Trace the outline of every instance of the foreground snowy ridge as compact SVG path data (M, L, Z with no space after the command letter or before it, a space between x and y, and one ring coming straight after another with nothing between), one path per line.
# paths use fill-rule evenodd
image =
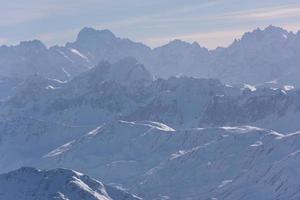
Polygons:
M110 186L105 185L98 181L75 171L64 169L59 169L44 171L29 167L23 167L19 169L5 174L0 175L0 200L14 200L18 199L27 200L126 200L140 200L142 199L121 190Z
M135 122L115 121L93 131L74 141L52 151L45 156L42 166L52 166L59 167L64 166L88 172L96 177L100 177L107 182L115 183L129 189L145 199L163 199L167 197L171 199L208 199L215 198L225 200L240 199L244 200L261 199L272 200L276 198L281 199L299 199L300 195L298 188L300 184L298 180L299 171L296 166L300 163L299 151L300 147L300 133L295 133L284 135L271 130L250 126L203 128L197 128L176 130L151 122Z

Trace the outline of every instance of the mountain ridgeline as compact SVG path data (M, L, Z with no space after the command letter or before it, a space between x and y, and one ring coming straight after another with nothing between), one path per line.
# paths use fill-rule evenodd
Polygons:
M235 40L232 44L225 48L219 48L210 51L195 42L191 44L180 40L175 40L163 46L152 49L142 43L138 43L130 40L117 37L109 30L96 30L92 28L83 28L79 33L75 41L67 43L65 46L55 46L48 48L40 41L35 40L27 42L22 42L16 46L4 46L0 47L0 75L6 77L22 78L37 73L48 78L55 78L63 81L68 80L86 70L95 66L101 61L116 62L123 58L132 57L136 59L146 67L154 77L161 78L167 78L173 76L183 75L201 78L216 78L227 84L235 84L246 83L255 85L270 82L276 82L281 84L300 85L299 79L298 81L300 62L300 32L296 33L289 32L281 28L273 26L270 26L262 30L258 29L244 34L241 39Z

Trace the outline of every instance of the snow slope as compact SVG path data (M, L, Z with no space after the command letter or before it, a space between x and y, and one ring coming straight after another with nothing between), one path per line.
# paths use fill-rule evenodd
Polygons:
M31 164L34 164L36 160L41 158L44 154L59 146L76 139L81 136L92 128L88 127L72 126L46 121L39 120L31 118L21 117L16 117L14 118L6 119L0 121L0 173L10 171L10 170Z
M28 167L23 167L19 169L5 174L0 175L0 199L11 200L21 199L24 200L96 200L119 200L123 199L134 200L139 200L141 199L124 191L105 185L98 181L80 173L71 170L63 169L59 169L44 171Z
M81 170L110 183L119 184L146 199L241 199L245 200L256 199L295 199L300 198L297 166L300 162L298 154L300 146L298 133L285 135L269 130L250 126L188 129L176 130L160 123L146 121L140 122L133 122L117 121L98 128L72 143L67 149L61 147L46 154L45 159L41 165L45 167L49 166L73 168L77 170Z

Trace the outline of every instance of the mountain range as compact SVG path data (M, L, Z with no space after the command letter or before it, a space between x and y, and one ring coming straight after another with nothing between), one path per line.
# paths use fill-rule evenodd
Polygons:
M209 50L195 42L191 44L180 40L175 40L163 46L152 49L144 44L117 37L110 30L96 30L92 28L83 28L79 33L75 41L67 43L65 46L55 46L48 48L40 41L36 40L21 43L15 46L0 46L0 76L3 77L23 78L37 73L45 77L57 79L63 81L68 80L86 70L96 65L101 61L116 62L123 58L130 57L136 58L142 64L157 78L165 78L182 75L191 76L201 78L216 78L227 84L237 84L244 83L257 85L269 82L299 86L298 78L300 63L299 57L300 51L300 32L297 33L289 32L281 28L270 25L264 29L258 29L244 34L241 39L236 39L232 44L225 48L218 48L214 50Z
M47 47L40 41L21 42L18 46L0 46L0 174L0 199L48 199L75 200L79 199L102 200L140 199L151 200L182 199L186 200L207 199L241 200L264 199L295 200L300 199L298 175L300 145L299 140L300 95L298 75L298 63L300 59L299 33L293 33L274 26L270 26L262 30L258 29L244 34L242 38L233 42L229 47L209 50L197 44L176 40L166 45L152 49L143 44L116 37L111 31L85 28L80 31L75 42L68 43L64 46Z

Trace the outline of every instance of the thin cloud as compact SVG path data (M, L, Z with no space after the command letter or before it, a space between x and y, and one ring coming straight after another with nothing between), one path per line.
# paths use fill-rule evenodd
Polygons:
M296 17L300 17L300 5L290 5L288 6L284 6L267 8L261 9L249 10L240 12L236 12L228 13L222 16L223 17L231 19L233 18L237 19L251 19L255 20L262 19L270 19L281 18Z
M135 17L127 18L103 23L96 25L96 27L100 27L115 28L122 26L127 26L139 24L143 24L151 22L163 22L163 19L167 19L169 17L175 18L175 19L179 16L181 16L190 12L199 10L215 6L225 1L223 0L212 0L210 1L204 2L192 5L188 5L180 8L174 8L169 10L148 15L144 15Z
M295 18L300 17L300 5L296 4L298 5L290 5L273 7L263 8L254 9L235 12L232 12L222 13L218 15L216 14L191 17L179 17L165 18L159 19L160 22L169 23L176 22L180 23L180 22L184 23L191 22L195 23L196 22L206 21L206 22L219 20L218 21L226 21L230 20L233 21L240 20L238 21L261 20L279 19L288 18Z
M6 7L0 9L1 10L0 15L0 26L5 26L18 24L44 18L52 15L61 11L61 8L58 6L35 6L29 9L29 8L20 7L20 5L8 5L7 9Z
M0 2L0 27L19 24L19 23L23 23L30 22L36 20L43 20L44 18L51 17L57 15L67 16L68 15L74 15L80 11L85 6L90 6L103 1L97 0L79 0L75 3L69 0L61 1L56 0L56 1L51 0L43 1L35 1L29 2L25 5L23 0L14 0L16 1Z
M263 8L234 12L220 13L219 15L215 14L208 14L199 16L189 17L184 17L183 14L188 13L192 11L199 10L212 6L216 6L224 1L213 1L211 2L203 3L198 5L186 7L181 9L176 9L163 13L159 13L155 14L122 19L103 23L96 25L97 28L115 28L126 27L135 25L148 26L154 28L158 28L163 27L171 24L176 25L187 23L206 23L204 24L213 23L221 23L225 21L229 21L239 23L251 20L256 22L276 19L295 18L300 17L300 5L292 5ZM273 21L268 22L272 23Z

